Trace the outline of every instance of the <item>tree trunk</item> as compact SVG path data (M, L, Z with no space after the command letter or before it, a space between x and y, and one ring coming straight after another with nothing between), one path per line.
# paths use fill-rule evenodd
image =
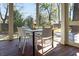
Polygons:
M2 29L3 32L7 31L6 30L6 26L5 28L6 23L5 25L5 20L3 20Z
M39 3L36 3L36 19L37 25L39 28Z
M51 27L51 21L52 9L52 5L51 3L50 7L51 5L50 12L48 10L49 18L49 24Z
M51 13L49 13L49 25L51 25Z
M60 6L61 5L57 4L58 8L58 15L59 25L60 23Z
M3 20L3 24L5 24L5 20Z

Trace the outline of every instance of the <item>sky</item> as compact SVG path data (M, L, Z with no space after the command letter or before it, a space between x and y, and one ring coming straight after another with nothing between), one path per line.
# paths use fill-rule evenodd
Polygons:
M16 5L16 7L19 11L20 10L21 13L23 13L23 18L26 18L28 16L32 16L35 20L36 10L36 5L33 3L18 3L13 5ZM2 3L0 7L1 7L2 14L4 15L5 14L5 10L3 6L3 5ZM22 7L22 8L21 9L21 7Z
M32 16L35 20L36 10L36 4L32 3L21 3L17 5L24 7L21 9L21 11L23 14L24 18L28 17L26 16ZM17 8L18 8L18 7L17 6Z

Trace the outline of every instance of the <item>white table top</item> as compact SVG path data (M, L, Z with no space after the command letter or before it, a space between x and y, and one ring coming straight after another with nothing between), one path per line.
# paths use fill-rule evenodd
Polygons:
M23 27L22 26L23 30L33 32L40 32L44 30L42 29L30 29Z

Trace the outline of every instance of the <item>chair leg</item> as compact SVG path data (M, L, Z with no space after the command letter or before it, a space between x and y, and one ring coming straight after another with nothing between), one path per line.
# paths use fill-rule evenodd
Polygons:
M38 38L36 38L35 43L36 47L35 45L36 50L38 50L38 40L37 42Z
M18 47L21 48L20 44L21 40L21 37L19 37L19 40Z
M21 48L20 44L21 40L21 37L19 37L19 40L17 45L18 47L18 54L20 54L21 49L19 48Z
M38 43L36 39L35 41L35 54L36 54L38 50ZM38 55L39 54L37 54L37 55Z
M23 47L22 54L24 54L24 52L26 44L26 39L24 39L24 43Z
M42 50L42 55L43 53L43 42L42 38L41 38Z

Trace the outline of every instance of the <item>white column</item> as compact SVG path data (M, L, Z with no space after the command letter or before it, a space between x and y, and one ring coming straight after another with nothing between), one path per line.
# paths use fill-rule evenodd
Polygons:
M61 18L60 16L61 20L61 32L62 34L61 37L62 35L61 40L61 44L66 44L68 41L68 4L66 3L62 3L61 6Z
M13 3L9 3L9 20L8 18L9 26L9 39L11 40L13 37Z

